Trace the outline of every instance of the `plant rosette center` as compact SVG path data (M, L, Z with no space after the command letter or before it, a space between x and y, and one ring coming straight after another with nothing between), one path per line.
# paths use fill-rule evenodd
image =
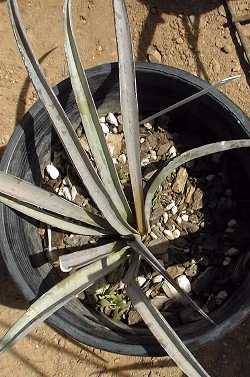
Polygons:
M153 198L149 232L142 237L143 242L158 259L166 271L177 283L206 313L210 314L226 302L246 275L243 261L241 234L247 234L244 219L244 209L238 200L240 194L237 190L237 180L245 175L240 166L234 160L237 176L228 167L232 162L229 157L219 154L188 163L177 169L163 181ZM170 160L178 154L185 151L193 141L193 130L183 131L171 116L161 116L156 122L146 123L140 127L141 163L144 189L161 166L163 161ZM104 314L115 321L121 321L128 325L143 325L142 319L131 303L123 281L129 262L125 263L81 294L80 298L84 304ZM138 283L146 295L175 328L200 319L200 315L191 308L184 305L177 291L158 273L153 270L148 263L141 261L137 279ZM101 215L92 201L67 158L59 142L55 141L52 147L52 160L46 164L42 186L95 214ZM101 117L100 121L111 156L129 203L132 204L133 199L128 166L128 162L121 115L110 113ZM58 260L59 256L93 247L113 237L108 235L103 237L78 235L53 230L51 234L51 243L46 245L49 250L47 254L55 269L64 277L59 267ZM91 154L81 122L76 131L82 146L91 158ZM42 226L39 232L43 238L47 238L47 229ZM203 143L202 137L198 142ZM114 241L118 238L113 236Z

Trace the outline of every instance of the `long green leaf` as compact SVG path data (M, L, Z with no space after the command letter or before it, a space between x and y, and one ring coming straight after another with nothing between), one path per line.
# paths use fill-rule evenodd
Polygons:
M233 80L238 79L242 76L238 75L235 75L237 76L226 77L228 78L223 79L216 83L207 87L188 97L152 115L140 121L140 125L144 124L151 121L180 107L203 96L208 93L213 89L227 84Z
M128 287L128 293L133 305L140 315L149 329L167 353L176 363L181 370L189 377L209 377L209 375L203 368L184 344L172 328L159 311L148 299L135 281L131 281Z
M147 193L145 201L145 208L146 220L149 228L149 223L152 205L152 201L159 187L166 178L169 175L176 169L182 165L188 162L198 158L210 155L216 153L239 148L245 148L250 147L250 139L240 139L242 140L237 140L223 141L209 144L199 147L195 148L183 153L169 162L167 162L166 166L162 168L153 181L149 187Z
M132 248L140 255L151 265L153 269L160 273L172 286L180 295L180 296L206 319L214 325L215 324L213 320L200 308L196 302L192 300L190 296L184 291L183 291L172 277L167 273L165 269L158 260L146 246L144 245L139 236L136 235L127 240L127 244Z
M59 216L45 212L45 211L36 207L32 207L32 206L26 203L19 202L12 197L5 196L0 193L0 202L1 202L11 208L20 212L25 215L35 219L56 228L69 232L77 234L86 235L101 236L105 234L109 233L109 231L101 230L101 228L95 228L76 224L69 220L66 220Z
M130 176L134 199L137 224L139 230L141 234L144 234L146 230L145 224L144 205L140 156L139 120L135 71L131 38L127 14L125 4L123 0L113 0L117 43L118 48L119 62L120 99L122 116L124 125L124 132L126 144Z
M26 203L31 205L48 211L52 214L69 218L73 220L79 221L97 228L104 229L110 229L109 223L103 218L101 216L95 215L73 203L66 200L53 193L34 185L15 176L6 173L0 172L0 193L9 197L12 197L20 203Z
M125 235L135 232L120 215L115 205L103 185L101 180L95 170L81 144L70 122L53 91L48 84L42 72L38 61L35 57L30 46L23 26L21 22L17 5L16 0L8 0L9 11L12 25L18 46L31 80L53 123L55 129L66 151L80 178L87 189L90 195L100 210L105 216L107 220L118 233Z
M105 188L110 196L113 200L120 214L127 220L132 221L132 214L125 195L123 191L115 168L107 146L103 131L100 124L97 112L84 69L81 62L72 28L71 13L71 0L65 0L64 12L65 14L65 50L67 58L71 81L80 113L86 136L92 153L98 170Z
M69 254L59 256L60 269L64 272L69 272L74 268L78 268L94 262L97 260L102 259L108 255L112 253L116 252L124 248L125 251L126 247L123 242L116 241L114 242L109 242L100 246L96 246L73 252Z
M38 326L59 309L70 301L80 293L88 288L100 279L123 263L125 259L124 253L122 251L111 255L101 261L98 261L84 268L80 269L57 284L32 304L25 314L14 324L0 341L0 352L3 352L20 340L33 329Z

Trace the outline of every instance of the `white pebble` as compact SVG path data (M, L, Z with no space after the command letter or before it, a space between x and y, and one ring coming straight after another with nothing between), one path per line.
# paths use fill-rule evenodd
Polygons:
M56 179L59 177L59 172L58 170L54 165L50 164L46 166L46 168L47 172L51 179L55 180Z
M165 212L163 214L163 220L165 224L166 224L169 218L168 214L169 213Z
M144 127L149 130L153 128L154 127L150 124L152 123L146 123L145 122Z
M176 222L180 225L182 223L182 219L179 215L176 219Z
M156 160L157 160L157 156L156 151L153 150L149 153L151 154L151 159Z
M181 217L183 221L188 222L189 218L190 217L186 214L183 214Z
M127 158L125 154L121 154L118 158L118 161L123 164L125 164L127 160Z
M231 262L231 258L227 256L224 260L222 264L224 266L228 266Z
M233 227L237 225L237 221L234 219L230 219L232 220L229 220L227 224L229 228L230 227Z
M145 138L141 138L140 141L141 145L142 144L145 142Z
M118 127L118 123L117 119L114 114L110 112L106 117L106 121L110 124L115 126Z
M71 197L72 201L74 201L76 197L77 193L76 187L74 186L72 186L71 189Z
M172 209L175 205L175 203L173 200L171 203L166 206L166 210L168 211Z
M235 256L239 254L239 250L237 248L233 247L229 249L225 252L225 254L226 256L231 257Z
M116 134L118 133L118 128L117 127L113 127L112 130L113 133Z
M164 279L162 275L156 275L152 280L153 283L156 284L162 282Z
M72 200L71 194L69 188L68 187L64 187L63 190L63 195L66 199L71 200Z
M189 280L186 276L187 275L180 275L182 276L178 276L176 280L180 288L184 290L186 293L190 293L191 291L191 284Z
M105 116L103 116L99 118L99 122L101 123L105 123Z
M165 229L163 232L166 236L168 239L169 240L174 240L174 236L172 232L173 231L167 230L169 229Z
M141 165L141 166L145 166L149 164L149 162L150 162L148 158L144 158L143 160L142 158Z
M175 239L179 238L181 234L179 230L180 229L176 229L173 231L173 235Z
M118 164L118 162L116 158L112 158L113 164Z
M173 145L169 150L168 152L171 158L172 157L176 157L177 153L176 149Z
M137 279L138 283L140 287L144 285L143 284L146 282L146 278L142 276L138 276Z
M104 123L100 123L101 126L104 133L104 134L108 134L109 132L109 127Z
M205 227L205 222L203 220L200 224L200 227L203 228Z
M175 215L178 211L177 205L176 207L175 205L171 208L171 212Z
M109 143L108 144L107 143L108 147L111 157L115 156L114 155L115 147L113 144Z
M153 232L150 232L150 235L152 239L158 239L157 235Z

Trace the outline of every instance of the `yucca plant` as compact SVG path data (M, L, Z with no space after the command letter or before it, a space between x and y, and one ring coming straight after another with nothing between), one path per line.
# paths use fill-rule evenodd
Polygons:
M131 301L153 334L168 354L187 376L209 376L190 352L166 320L147 298L137 282L137 274L141 259L145 259L179 294L187 305L190 305L215 326L214 322L168 274L161 264L143 242L150 229L149 223L153 197L161 184L175 169L188 162L203 156L236 148L250 147L250 140L242 140L222 141L190 150L166 162L161 170L156 173L145 194L143 190L140 158L139 121L134 61L127 14L123 0L113 0L114 14L119 60L120 98L129 168L130 179L133 195L133 208L130 208L108 149L88 83L79 55L72 28L70 0L65 0L64 11L65 47L71 81L84 129L95 164L93 165L78 139L73 127L45 78L28 42L24 27L21 22L16 0L9 0L8 4L11 21L17 43L29 75L38 94L51 119L61 142L82 183L102 215L96 215L54 194L11 175L0 173L0 201L11 208L51 226L76 234L94 236L112 236L112 241L107 241L99 247L94 247L60 257L60 265L63 271L68 271L74 267L74 271L33 303L26 313L12 326L0 342L0 352L5 351L60 308L100 279L126 262L129 267L124 280ZM188 102L209 91L210 87L163 111L167 112ZM228 82L230 78L215 84L219 86ZM153 115L150 119L157 118L162 112Z

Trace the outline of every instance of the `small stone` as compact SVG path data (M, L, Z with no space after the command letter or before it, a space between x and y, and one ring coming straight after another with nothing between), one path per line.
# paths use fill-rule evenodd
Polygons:
M159 275L156 275L152 280L152 281L154 284L162 282L164 280L163 276Z
M196 276L198 272L198 268L197 264L191 264L191 266L186 269L185 272L186 276L191 277L192 277Z
M191 203L193 197L194 191L195 193L195 188L194 186L190 184L191 185L187 188L186 199L185 197L185 202L189 204L190 203Z
M147 166L150 162L151 161L147 158L145 158L141 160L141 166Z
M152 299L151 302L158 310L162 309L162 308L167 301L169 301L169 299L164 295L159 295L161 296L157 296Z
M106 117L106 121L110 124L116 127L118 127L118 123L117 119L113 113L109 112L107 116Z
M165 224L168 222L169 217L167 212L164 212L163 215L163 220Z
M188 176L187 170L185 168L181 167L178 171L173 187L173 191L177 193L183 193L183 191L184 191Z
M175 215L178 211L178 210L177 206L174 205L171 209L172 214Z
M203 193L201 189L199 188L197 188L194 193L193 196L193 209L196 210L203 208Z
M113 133L116 134L118 133L118 128L117 127L113 127L112 130Z
M171 158L172 158L176 157L177 153L176 149L173 145L169 150L170 151L168 151Z
M229 249L225 252L225 254L226 256L231 257L235 256L239 254L239 249L238 249L234 247L233 247Z
M99 118L99 122L101 123L105 123L105 116L103 116Z
M144 126L146 129L151 130L153 128L152 124L148 122L149 123L145 123Z
M50 178L54 180L58 178L60 173L59 172L58 170L54 165L50 164L46 166L46 170Z
M148 50L147 57L148 55L148 60L152 63L161 63L162 61L162 57L160 52L156 49L151 46L150 46Z
M141 138L140 141L141 145L142 144L145 142L145 138Z
M172 285L166 281L164 281L162 285L162 288L164 292L169 298L178 299L180 298L180 295L179 294L173 286L172 288Z
M181 218L184 222L188 222L189 218L190 217L186 214L183 214L181 217Z
M190 293L191 291L191 285L189 279L184 275L182 275L177 277L177 282L180 288L187 293Z
M231 228L236 226L237 225L237 221L234 219L232 219L228 221L227 226Z
M118 161L123 164L125 164L127 160L127 158L125 154L121 154L118 158Z
M157 156L156 151L152 150L150 153L152 161L153 160L157 160Z
M122 134L116 134L108 133L106 137L106 142L111 153L112 150L112 157L119 158L117 157L121 154L122 148L122 141L123 137Z
M76 197L77 193L76 187L74 186L72 186L71 189L71 200L74 201Z
M140 314L135 310L130 310L128 314L128 324L130 325L134 325L138 323L142 320Z
M167 229L166 228L163 232L166 236L168 239L169 240L174 240L175 237L174 236L172 232L173 231L171 231Z
M104 123L100 123L101 126L104 134L108 134L109 132L109 127Z
M169 275L174 279L181 275L183 275L184 271L185 271L185 267L183 265L179 264L175 265L174 265L167 268L167 270L166 270Z
M118 164L118 162L116 158L112 158L113 164L116 164L114 165Z
M157 153L158 156L161 157L166 154L168 153L170 145L168 143L164 143L166 144L161 145L158 150Z
M181 234L179 230L180 229L176 229L173 231L173 235L175 239L179 238Z
M146 281L146 278L143 276L138 276L137 279L139 286L142 287Z
M180 224L182 223L182 219L179 215L176 219L177 224L181 225Z
M107 143L107 144L111 157L114 157L114 153L115 147L113 144L109 143Z
M170 201L172 202L166 206L166 210L168 211L172 209L174 206L175 208L175 202L174 201Z
M223 266L228 266L231 262L231 258L228 256L227 256L222 263Z
M71 201L72 199L71 195L70 190L68 187L64 187L62 191L63 193L63 195L66 199Z

